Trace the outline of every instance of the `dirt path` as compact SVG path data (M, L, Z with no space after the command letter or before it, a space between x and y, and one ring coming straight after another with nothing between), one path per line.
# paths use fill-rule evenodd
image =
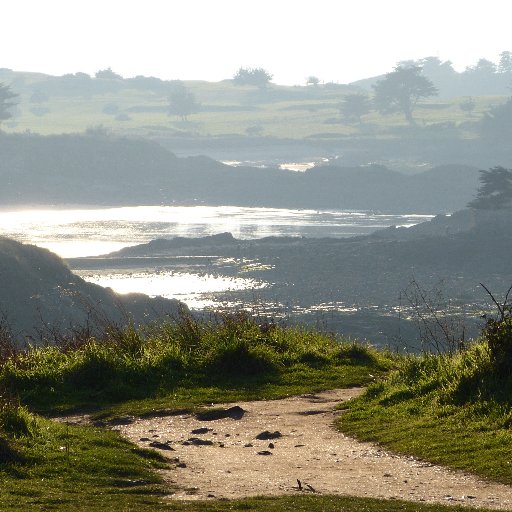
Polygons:
M339 413L333 410L339 402L350 399L361 392L357 389L342 389L280 400L226 404L221 407L240 406L245 412L240 419L227 418L210 421L201 421L190 415L137 419L131 424L118 426L122 434L141 446L149 447L151 443L163 443L161 452L178 462L176 470L162 471L163 478L180 489L170 498L184 500L235 498L262 495L274 495L308 493L336 494L429 502L464 504L475 507L486 507L507 510L512 510L512 487L487 482L461 472L455 472L408 457L402 457L387 452L372 444L358 442L336 431L331 424ZM277 437L260 441L255 437L266 430Z

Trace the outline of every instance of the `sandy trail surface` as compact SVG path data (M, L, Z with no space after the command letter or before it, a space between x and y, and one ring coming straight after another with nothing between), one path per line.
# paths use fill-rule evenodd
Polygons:
M144 448L153 445L177 464L176 469L162 471L162 476L177 489L170 499L189 500L235 498L263 495L270 496L305 493L333 494L455 504L506 510L512 510L512 487L485 481L469 474L453 471L410 457L394 455L375 445L359 442L340 433L333 426L333 421L342 412L333 410L336 405L359 394L361 389L341 389L271 401L241 402L214 407L240 406L244 411L243 417L202 421L191 415L169 416L135 420L128 424L117 426L123 435ZM265 432L268 439L256 439Z

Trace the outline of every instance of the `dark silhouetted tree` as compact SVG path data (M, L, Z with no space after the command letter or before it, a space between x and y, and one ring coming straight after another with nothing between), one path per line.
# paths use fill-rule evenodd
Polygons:
M188 116L199 111L199 105L194 94L188 90L182 82L177 81L172 84L172 88L168 98L169 105L168 106L168 115L175 115L181 117L182 120L186 121Z
M256 86L260 88L265 88L271 80L273 76L266 71L265 69L261 68L243 68L241 67L233 77L233 83L237 85L252 85Z
M345 96L343 101L340 105L340 112L342 115L350 120L356 120L361 124L361 117L371 111L372 104L369 98L366 94L349 94Z
M421 74L422 70L421 67L413 65L397 66L394 71L386 74L384 78L380 80L373 86L375 94L374 103L378 111L384 114L399 112L404 114L406 120L412 125L414 124L413 113L415 107L420 99L437 95L438 91L430 80Z
M307 77L306 81L306 85L311 85L315 86L319 84L320 82L319 78L315 76L311 75Z
M504 168L500 166L497 166L488 170L481 170L480 180L481 184L475 199L468 203L468 207L475 209L494 210L502 209L512 206L512 170Z
M11 118L12 116L11 110L16 104L14 100L18 95L12 92L9 86L8 86L0 82L0 123Z

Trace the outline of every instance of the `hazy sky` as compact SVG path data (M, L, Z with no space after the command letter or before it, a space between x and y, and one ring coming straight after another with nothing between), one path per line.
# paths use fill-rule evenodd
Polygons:
M165 79L201 79L214 81L231 78L239 67L263 67L273 74L275 84L304 84L306 76L315 75L321 80L345 83L391 70L397 61L433 56L452 61L456 69L461 70L483 57L497 62L500 51L512 49L510 34L510 18L512 7L508 0L298 0L7 0L1 6L3 22L0 37L2 58L0 66L20 71L38 71L58 75L80 71L91 74L108 67L125 77L140 75L155 76Z

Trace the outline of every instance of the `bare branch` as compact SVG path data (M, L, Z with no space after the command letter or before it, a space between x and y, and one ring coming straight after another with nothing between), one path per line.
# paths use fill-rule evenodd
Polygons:
M501 322L503 320L505 316L505 312L503 308L497 301L493 295L490 291L483 283L479 283L485 290L498 309L500 314L500 318ZM512 288L512 286L507 293L507 299L509 293Z

